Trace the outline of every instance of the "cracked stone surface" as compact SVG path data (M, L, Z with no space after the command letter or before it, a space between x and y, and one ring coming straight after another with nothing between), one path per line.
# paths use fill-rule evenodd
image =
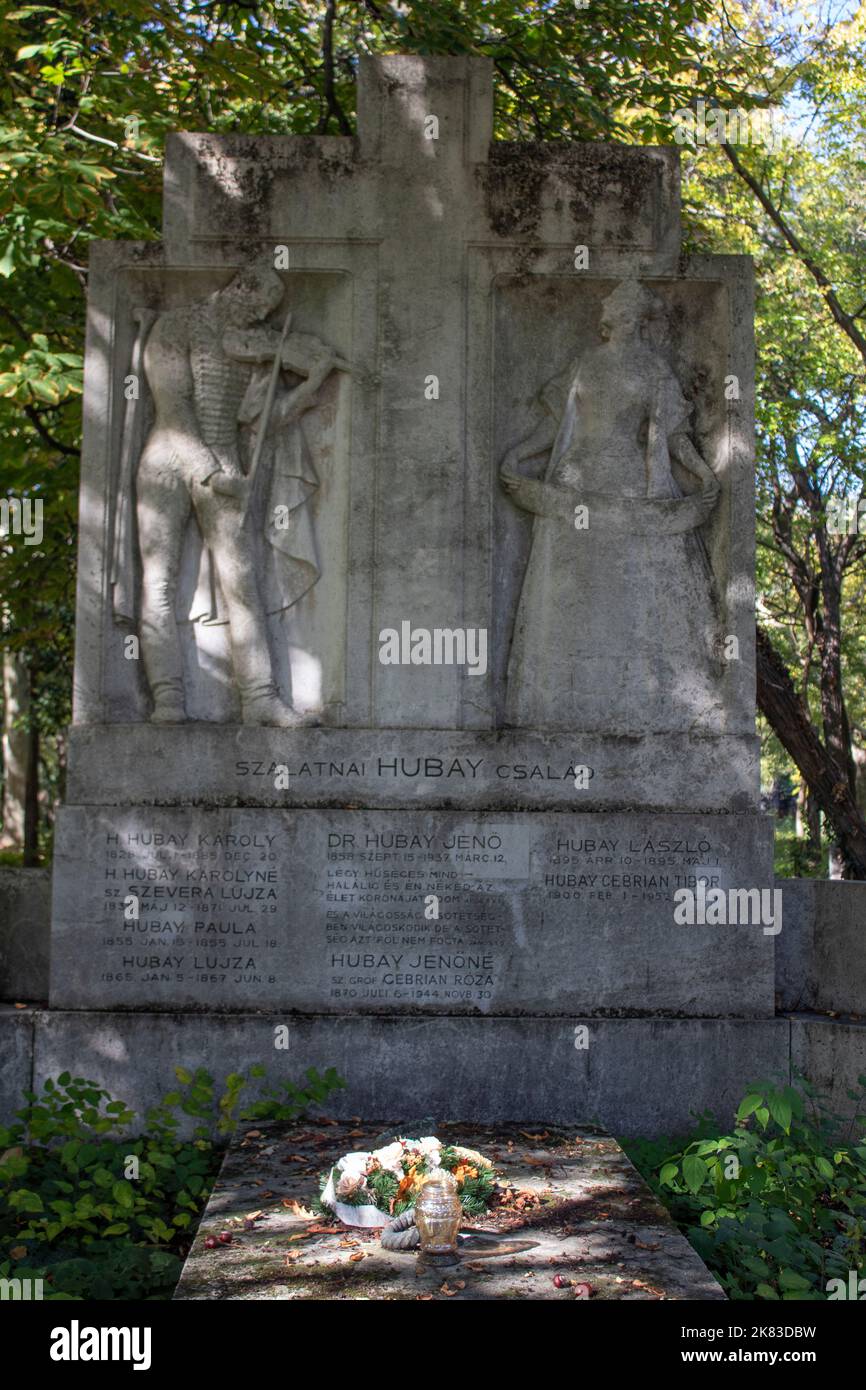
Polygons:
M230 1146L175 1292L176 1300L268 1299L331 1300L565 1299L570 1300L720 1300L726 1295L611 1136L600 1129L442 1124L424 1131L483 1152L497 1167L500 1200L482 1218L467 1219L461 1227L459 1263L446 1270L418 1272L416 1254L382 1251L378 1231L344 1227L334 1218L317 1210L318 1176L347 1151L375 1148L395 1132L418 1138L412 1129L362 1122L336 1123L318 1118L295 1125L263 1124L238 1136ZM208 1249L205 1239L229 1232L232 1241Z

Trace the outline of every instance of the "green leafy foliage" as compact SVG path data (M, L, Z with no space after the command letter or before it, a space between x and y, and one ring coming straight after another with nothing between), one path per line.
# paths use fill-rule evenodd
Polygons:
M804 1077L793 1086L761 1082L752 1085L738 1107L734 1128L721 1136L709 1116L700 1117L696 1135L689 1140L636 1141L626 1145L630 1155L733 1300L824 1300L829 1279L847 1280L849 1271L866 1274L866 1145L851 1140L866 1130L866 1113L859 1113L848 1126L832 1114ZM848 1093L859 1109L866 1112L866 1075L858 1077L859 1090Z
M139 1133L133 1132L134 1112L95 1083L66 1072L44 1083L43 1093L27 1092L26 1104L10 1127L0 1127L0 1278L42 1279L46 1299L146 1299L170 1296L217 1171L221 1152L213 1136L229 1136L241 1121L256 1119L292 1120L345 1084L331 1068L322 1075L310 1067L302 1087L283 1081L268 1085L263 1066L254 1066L248 1074L230 1073L220 1090L206 1070L175 1069L179 1085L148 1112ZM252 1099L242 1106L241 1094L252 1086Z

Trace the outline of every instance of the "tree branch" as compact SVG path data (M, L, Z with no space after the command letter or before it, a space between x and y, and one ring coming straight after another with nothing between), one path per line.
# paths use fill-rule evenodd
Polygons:
M24 412L42 439L48 446L66 456L77 457L78 450L59 441L48 431L40 419L37 411L32 404L24 404Z
M853 795L844 770L839 767L813 727L806 704L794 687L784 662L764 630L757 626L757 696L760 709L807 782L809 790L834 828L848 878L866 879L866 824Z
M866 361L866 337L861 333L852 316L843 309L829 279L805 247L758 181L742 163L729 143L723 142L721 147L735 170L759 201L770 219L819 287L834 319L856 348L861 357Z
M327 109L322 123L322 134L326 129L331 116L335 118L341 133L345 135L351 135L351 127L336 95L333 47L333 32L336 13L336 0L327 0L323 32L323 49L324 89Z

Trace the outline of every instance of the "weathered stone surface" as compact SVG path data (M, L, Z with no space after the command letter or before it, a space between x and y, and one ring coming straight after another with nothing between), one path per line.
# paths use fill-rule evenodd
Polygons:
M102 245L93 252L84 460L75 721L86 726L147 721L153 710L140 662L128 660L118 616L136 623L134 554L126 604L118 603L118 540L126 483L115 475L126 457L133 477L140 438L146 475L153 443L146 400L134 411L122 395L141 313L184 324L213 314L254 243L289 257L278 272L302 333L313 333L352 367L328 377L304 425L318 483L296 515L308 519L318 577L268 632L273 668L284 696L331 728L497 729L509 724L646 740L646 757L627 756L606 804L639 805L662 736L677 736L681 781L703 782L707 738L722 738L735 799L749 786L755 803L754 708L751 272L745 258L712 257L680 262L677 152L609 146L491 145L491 69L486 60L386 57L360 63L358 140L179 135L168 143L165 245ZM648 341L621 359L616 396L593 437L594 476L555 480L601 500L587 535L553 529L575 565L539 566L550 527L522 495L545 485L522 472L520 507L500 486L500 469L534 430L542 401L555 430L570 389L611 346L603 341L616 296L641 300L653 321L628 320ZM251 723L231 688L231 628L188 622L189 603L178 612L188 715L195 720ZM381 663L378 633L409 629L484 632L490 640L487 665ZM533 627L546 655L539 688L550 708L524 698L535 664L511 649L536 608L547 616ZM644 487L642 455L627 479L607 475L599 460L624 457L620 431L654 452ZM199 453L231 393L197 395ZM236 343L223 338L206 360L234 382L240 367ZM686 537L656 534L673 510L692 515ZM629 544L605 543L605 526L621 509ZM307 476L279 462L289 435L277 429L273 475ZM158 524L139 499L139 543ZM250 467L233 421L228 452ZM634 509L654 518L649 530L627 520ZM273 339L282 317L253 326ZM622 574L605 577L612 555L623 558ZM631 395L635 428L617 412ZM231 795L226 755L219 795ZM601 670L614 666L621 699ZM706 798L715 804L717 779L711 775ZM718 656L731 638L733 659Z
M852 1116L854 1107L846 1092L866 1070L866 1025L812 1015L766 1020L587 1019L589 1048L575 1049L575 1030L581 1019L290 1017L280 1014L218 1015L0 1009L0 1113L8 1118L20 1105L23 1090L71 1067L127 1101L140 1117L176 1084L174 1066L203 1066L220 1080L231 1072L262 1062L271 1077L298 1080L308 1066L336 1068L349 1084L328 1101L329 1115L395 1115L405 1111L409 1096L413 1111L453 1119L470 1113L480 1124L513 1120L567 1124L599 1123L615 1134L652 1137L686 1133L695 1113L708 1111L728 1125L749 1084L762 1076L795 1079L794 1067L828 1091L839 1114ZM288 1027L289 1049L274 1049L275 1027Z
M465 1118L607 1119L649 1133L686 1124L690 1108L733 1107L751 1076L786 1066L786 1030L771 1021L774 941L759 926L676 926L670 876L718 875L721 887L770 888L769 824L760 817L754 713L753 273L746 257L680 257L679 159L676 150L492 142L491 64L485 59L385 57L360 61L357 139L177 135L168 139L164 243L96 244L90 265L75 688L67 803L58 824L52 1000L56 1006L106 1011L40 1018L37 1071L74 1065L136 1101L171 1084L171 1063L266 1061L277 1022L290 1021L293 1054L278 1065L336 1065L349 1076L352 1113L389 1114L408 1091ZM330 836L409 832L501 837L504 859L410 861L408 843L390 860L328 860ZM333 917L383 897L386 869L409 875L413 892L390 936L387 922ZM240 896L152 898L136 923L120 911L138 868L141 887L240 889ZM407 998L396 975L422 975L448 998ZM643 837L644 849L559 850L571 837L589 843ZM205 839L218 829L275 839L217 846ZM187 838L160 848L120 837L156 831ZM424 917L431 893L462 918ZM582 1017L592 1016L590 1049L574 1048ZM340 887L340 867L366 876L363 888ZM398 660L385 660L384 632L399 633ZM277 536L277 501L285 496L290 526ZM586 492L590 531L571 524ZM255 463L258 494L241 524ZM386 964L336 963L353 952ZM285 729L297 715L322 727Z
M438 1126L439 1138L480 1151L496 1165L501 1188L515 1188L525 1200L522 1212L512 1202L493 1206L485 1216L461 1222L459 1264L442 1272L418 1271L416 1254L383 1251L376 1231L341 1227L331 1235L321 1230L338 1224L308 1212L318 1193L317 1176L346 1152L372 1146L380 1127L321 1126L314 1118L293 1128L266 1124L255 1137L238 1138L229 1149L174 1295L175 1299L414 1300L420 1296L437 1300L573 1300L577 1294L599 1300L720 1300L726 1295L611 1137L596 1129L545 1130L532 1137L514 1127ZM231 1243L207 1250L205 1238L230 1231Z
M56 1007L274 1009L312 1013L388 1013L763 1016L773 1013L773 936L770 924L681 925L673 918L677 889L769 887L771 850L766 822L749 816L541 815L233 810L66 808L57 829L52 1002Z
M47 869L0 869L0 1001L44 1000L48 998L51 900L51 874Z
M832 1112L848 1121L864 1113L863 1084L857 1079L866 1075L866 1023L834 1020L804 1014L791 1018L791 1067L794 1074L804 1074L828 1100ZM849 1090L859 1094L860 1101L852 1100Z
M220 1081L231 1072L262 1063L271 1078L297 1081L308 1067L335 1067L348 1086L328 1099L327 1112L341 1118L403 1114L410 1097L412 1111L455 1120L471 1114L476 1122L598 1123L617 1135L677 1135L689 1130L695 1113L708 1111L727 1126L750 1083L761 1077L789 1077L791 1028L788 1020L543 1019L431 1017L423 1018L333 1016L292 1017L283 1013L234 1015L53 1010L32 1012L36 1024L33 1072L36 1086L71 1066L129 1103L139 1116L176 1086L174 1068L203 1066ZM834 1039L839 1059L855 1066L860 1034L825 1019L816 1038ZM588 1048L576 1048L576 1027L588 1027ZM288 1049L275 1048L276 1028L288 1029ZM800 1059L808 1074L810 1056L801 1048Z
M37 1012L33 1010L19 1010L0 1003L0 1123L11 1123L13 1116L25 1103L23 1093L31 1087L34 1059L34 1029Z
M759 749L756 737L653 735L629 737L578 734L543 735L525 731L361 730L313 728L295 731L201 723L174 727L143 725L74 726L70 735L71 763L67 801L74 805L165 805L430 807L488 810L548 809L754 812L759 781ZM586 769L586 785L575 787L575 769ZM694 777L694 760L700 760L700 777ZM287 774L277 787L279 769Z
M866 883L804 879L776 881L783 893L784 929L777 939L776 975L779 1006L787 1010L810 1010L866 1015Z

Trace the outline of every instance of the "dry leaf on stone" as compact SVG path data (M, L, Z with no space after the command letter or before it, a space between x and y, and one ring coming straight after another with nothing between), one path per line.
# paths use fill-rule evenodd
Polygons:
M311 1210L306 1208L295 1198L283 1197L281 1200L281 1205L290 1210L296 1215L301 1218L310 1220L315 1219L316 1213Z
M349 1257L350 1262L356 1262L365 1259L365 1252L357 1252Z

